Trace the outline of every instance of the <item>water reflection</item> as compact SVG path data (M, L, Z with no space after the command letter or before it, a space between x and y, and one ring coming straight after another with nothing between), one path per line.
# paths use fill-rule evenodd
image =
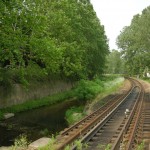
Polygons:
M53 105L54 106L43 107L29 111L16 114L16 116L5 121L6 122L1 122L1 124L6 124L8 128L0 127L0 146L7 146L12 144L15 138L21 134L26 134L29 140L32 141L44 136L44 134L55 134L59 132L68 126L66 120L64 119L66 110L71 107L76 105L81 105L79 102L75 101L67 101L62 103Z

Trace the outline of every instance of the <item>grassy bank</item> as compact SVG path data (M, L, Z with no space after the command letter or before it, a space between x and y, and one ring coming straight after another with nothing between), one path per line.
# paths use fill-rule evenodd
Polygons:
M9 107L1 109L0 110L0 119L4 118L3 117L3 114L8 112L15 113L16 113L29 110L40 107L45 106L51 105L57 103L67 100L73 97L74 97L74 91L72 90L64 92L56 94L55 94L51 96L46 97L34 100L30 100L22 104L20 104Z
M146 81L150 83L150 79L148 77L147 79L143 79Z
M102 99L105 97L109 95L118 91L123 85L124 78L120 77L116 78L110 81L106 81L104 84L104 88L103 92L99 93L90 104L89 103L88 110L89 112L94 111L96 107L95 106L95 105L99 105L97 106L99 107L105 104L106 102Z
M87 100L85 101L89 104L87 106L83 107L75 107L71 108L66 111L66 119L69 125L73 124L78 121L82 118L90 111L90 112L93 111L93 108L96 103L99 103L99 106L105 104L105 100L104 102L102 98L103 98L108 95L115 92L122 86L124 79L125 78L113 76L109 76L102 79L103 80L97 79L96 79L92 81L81 81L76 89L76 94L78 98L78 99L83 100Z

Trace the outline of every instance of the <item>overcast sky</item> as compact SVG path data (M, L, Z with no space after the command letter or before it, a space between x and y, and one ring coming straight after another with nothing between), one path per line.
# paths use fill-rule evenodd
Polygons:
M110 49L117 49L117 47L115 43L116 41L116 39L123 27L126 26L130 25L130 23L134 15L141 13L143 9L150 5L150 0L91 0L91 2L93 5L98 17L100 20L102 25L106 26L105 27L106 34L109 40L109 43Z

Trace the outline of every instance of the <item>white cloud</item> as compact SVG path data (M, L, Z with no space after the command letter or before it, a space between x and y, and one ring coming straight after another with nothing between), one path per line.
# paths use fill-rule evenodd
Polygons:
M91 0L91 2L93 5L95 12L96 10L97 15L101 22L105 27L106 34L109 40L109 43L110 49L117 49L117 47L115 43L117 37L124 26L130 25L131 19L132 21L133 16L139 13L145 8L150 5L150 0Z

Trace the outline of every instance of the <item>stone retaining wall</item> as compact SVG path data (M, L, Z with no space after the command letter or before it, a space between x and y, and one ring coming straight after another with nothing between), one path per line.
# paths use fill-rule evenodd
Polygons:
M22 103L26 101L35 99L44 97L50 95L60 92L65 91L71 89L73 85L71 83L63 81L46 81L44 82L39 82L35 84L35 83L31 85L28 87L23 87L23 86L19 84L15 84L11 86L13 87L7 89L7 88L0 87L0 108L2 108L18 104Z

